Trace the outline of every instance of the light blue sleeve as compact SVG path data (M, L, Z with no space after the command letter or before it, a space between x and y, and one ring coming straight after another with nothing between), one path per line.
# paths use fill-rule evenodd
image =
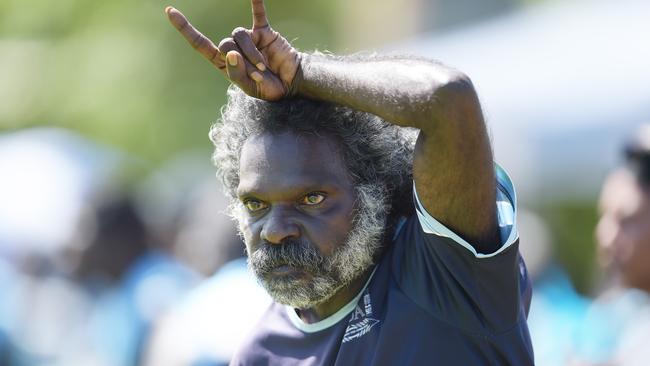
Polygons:
M495 163L495 174L497 181L497 189L496 202L498 223L500 232L501 245L495 252L486 254L478 253L474 247L458 235L430 215L422 205L419 199L414 185L414 191L416 210L419 221L425 233L449 238L468 250L477 258L486 258L495 256L502 252L518 240L519 236L516 224L516 195L512 181L504 169Z

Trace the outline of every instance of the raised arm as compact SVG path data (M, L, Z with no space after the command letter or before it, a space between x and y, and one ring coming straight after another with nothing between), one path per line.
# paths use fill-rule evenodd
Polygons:
M338 103L374 114L400 126L414 127L420 130L416 146L413 171L416 189L421 203L431 215L465 239L480 252L487 253L497 249L499 243L496 214L496 191L492 153L479 102L471 81L462 73L435 62L421 59L377 56L339 58L315 55L303 55L301 66L302 72L297 83L298 94L317 99Z
M414 176L416 189L422 205L430 214L470 243L480 252L486 253L495 250L498 244L495 196L496 192L491 149L479 102L472 84L466 75L438 63L409 57L365 56L339 57L298 53L280 34L270 27L264 8L263 0L252 0L253 24L252 29L236 28L231 37L222 40L217 46L187 22L183 14L172 8L165 9L171 22L199 52L249 95L272 101L295 95L341 104L376 115L392 123L420 129L414 159Z

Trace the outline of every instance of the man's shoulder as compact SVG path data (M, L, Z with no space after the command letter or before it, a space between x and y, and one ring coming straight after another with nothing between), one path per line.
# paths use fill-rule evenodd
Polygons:
M425 226L433 222L419 213L405 219L392 244L391 250L386 253L390 257L383 260L390 261L390 271L397 287L409 300L439 318L452 320L463 329L474 331L484 330L499 331L510 328L520 320L520 309L526 313L530 299L530 286L523 263L518 253L518 237L515 226L506 221L501 233L503 244L500 249L490 254L476 253L473 249L454 236L452 232L441 225Z

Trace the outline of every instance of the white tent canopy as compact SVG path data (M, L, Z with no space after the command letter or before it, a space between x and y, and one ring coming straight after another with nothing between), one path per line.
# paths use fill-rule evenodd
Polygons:
M496 158L514 177L524 202L570 195L577 197L593 197L599 188L605 173L617 160L623 142L639 123L650 120L650 0L577 0L569 2L556 2L527 8L487 22L447 33L423 35L394 47L398 51L422 55L443 61L469 74L479 93L493 139Z

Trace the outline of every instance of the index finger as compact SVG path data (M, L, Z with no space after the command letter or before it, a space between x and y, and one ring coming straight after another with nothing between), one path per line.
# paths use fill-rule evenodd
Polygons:
M253 19L253 29L260 28L265 28L269 26L269 23L267 18L265 9L264 0L251 0Z
M171 23L199 53L220 69L224 67L224 62L220 58L220 53L218 48L210 39L205 36L193 26L189 22L185 16L178 10L172 7L167 7L165 10Z

